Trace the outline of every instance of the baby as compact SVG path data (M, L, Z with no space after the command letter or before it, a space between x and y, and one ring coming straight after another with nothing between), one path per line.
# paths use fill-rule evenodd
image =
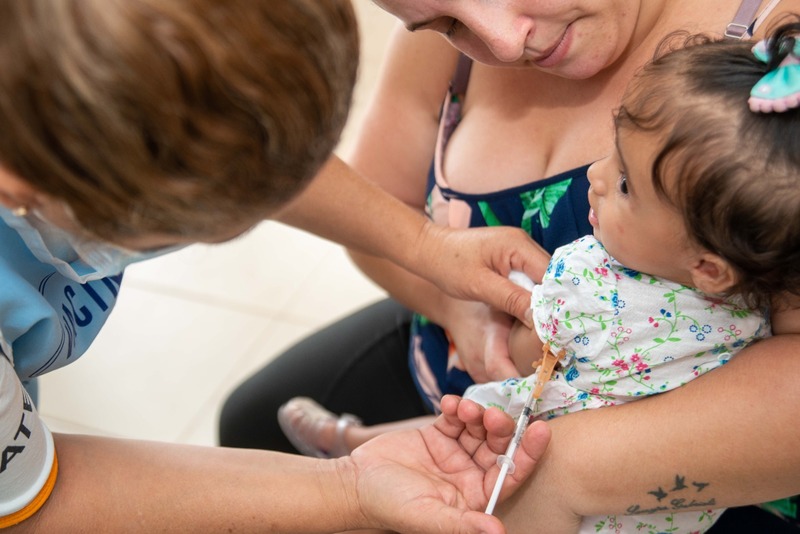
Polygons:
M511 355L522 370L545 348L560 358L561 369L547 384L534 410L534 418L549 418L580 410L609 406L674 389L728 361L740 349L770 334L768 312L793 307L800 284L800 122L797 111L800 77L796 74L797 87L786 87L786 69L797 69L800 47L794 40L800 24L783 26L772 39L754 47L736 42L712 42L695 38L684 48L657 58L633 80L615 117L616 152L590 167L589 218L595 233L556 250L541 284L531 287L535 334L516 326L510 342ZM582 533L611 527L618 532L701 532L709 528L720 513L702 481L684 481L652 495L653 502L630 510L655 514L584 518ZM537 374L525 378L475 385L464 396L487 406L497 406L518 417ZM684 512L686 502L709 510Z

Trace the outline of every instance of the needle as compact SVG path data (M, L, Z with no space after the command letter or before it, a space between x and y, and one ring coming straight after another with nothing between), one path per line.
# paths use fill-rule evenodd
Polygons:
M485 513L492 515L506 476L513 473L515 469L514 457L525 430L530 422L534 404L540 397L544 386L550 379L556 364L564 355L565 351L562 349L557 357L551 352L549 342L543 346L543 359L537 368L537 376L535 385L531 390L525 404L522 412L518 419L513 437L505 453L497 458L497 463L501 468Z

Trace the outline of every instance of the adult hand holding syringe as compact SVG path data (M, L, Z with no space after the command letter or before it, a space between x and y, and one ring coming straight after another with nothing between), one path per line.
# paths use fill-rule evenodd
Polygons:
M495 507L506 476L513 473L515 469L514 456L529 423L535 403L540 397L545 384L550 378L559 359L550 350L549 344L545 344L543 348L544 357L537 369L535 382L526 401L522 412L518 418L513 438L509 444L505 454L498 457L497 462L501 469L485 512L491 515Z

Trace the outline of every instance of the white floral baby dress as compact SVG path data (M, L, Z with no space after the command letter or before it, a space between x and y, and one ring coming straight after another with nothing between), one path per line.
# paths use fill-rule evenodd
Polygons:
M531 304L536 331L543 343L550 343L553 353L565 350L560 369L546 386L534 410L535 418L547 419L571 412L619 404L679 387L699 376L726 363L741 348L771 334L766 313L745 308L734 299L725 300L708 296L692 288L626 268L614 260L593 236L586 236L555 251L541 284L533 287ZM585 518L581 532L703 532L711 526L721 512L702 493L704 481L684 481L678 473L676 479L653 491L651 500L632 506L631 511L660 512L641 515ZM532 376L476 385L468 389L464 396L486 406L498 406L517 418L536 379ZM708 504L708 512L681 512L681 507Z

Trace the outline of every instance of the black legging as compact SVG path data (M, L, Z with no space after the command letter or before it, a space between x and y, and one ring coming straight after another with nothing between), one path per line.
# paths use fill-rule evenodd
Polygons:
M277 422L277 409L293 396L309 396L336 414L347 412L358 416L368 425L411 418L429 413L414 385L408 365L409 334L411 313L393 300L384 300L363 309L305 339L282 354L239 386L225 402L220 416L219 441L222 446L267 449L288 452L297 452L284 436Z

